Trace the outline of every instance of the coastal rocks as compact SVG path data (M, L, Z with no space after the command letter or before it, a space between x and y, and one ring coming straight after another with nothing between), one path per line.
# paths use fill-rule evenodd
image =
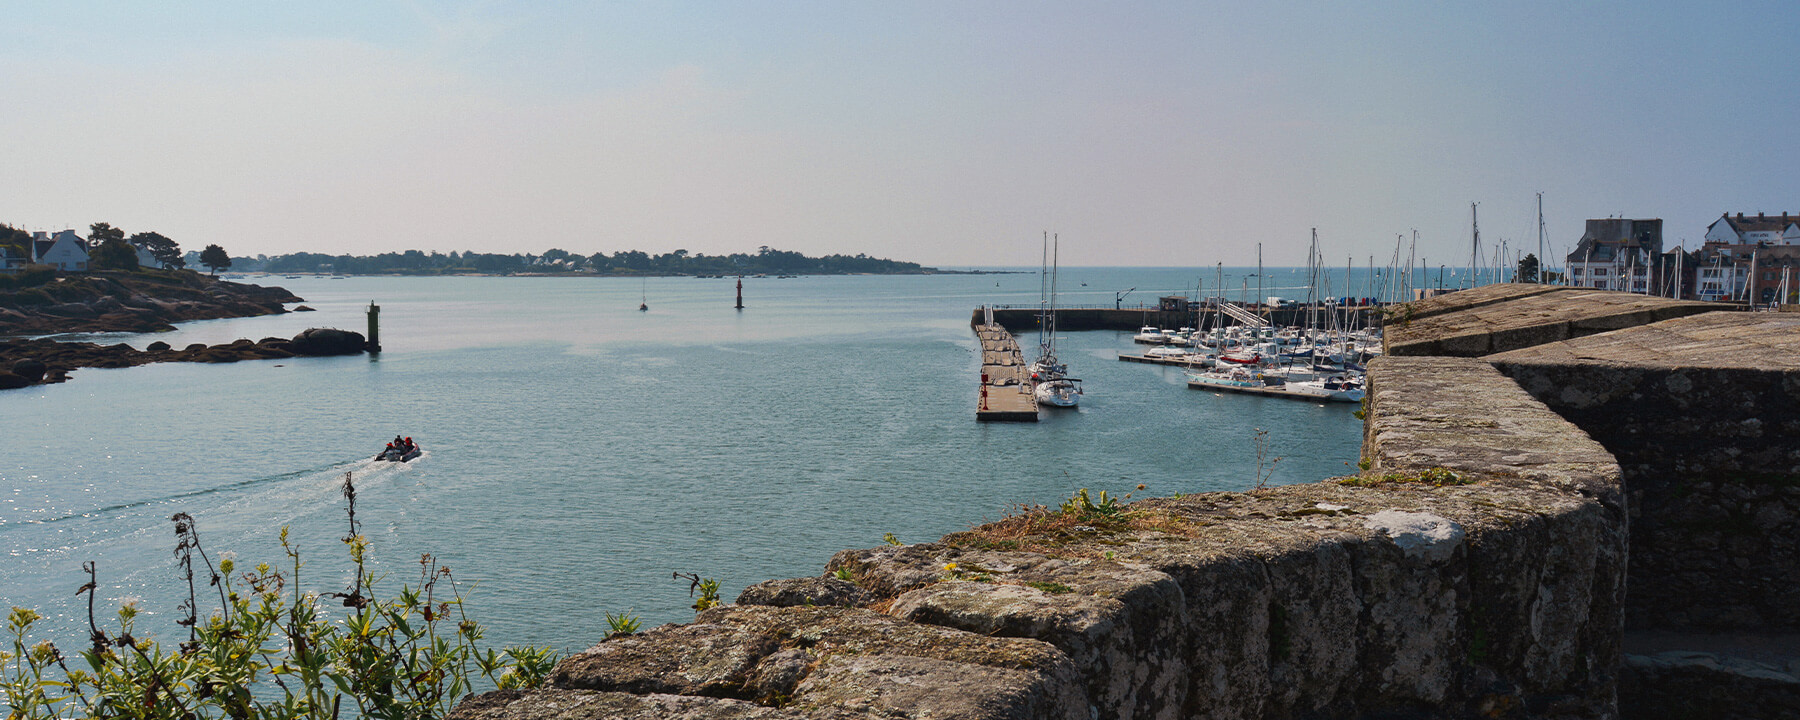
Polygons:
M11 366L12 374L21 377L29 383L34 383L42 380L48 369L44 363L34 359L27 358L14 361Z
M446 720L529 720L541 718L556 718L560 720L800 720L807 715L731 699L660 694L637 695L618 692L538 689L529 691L507 690L473 696L458 704L448 716Z
M292 339L268 338L254 342L248 339L212 346L196 342L176 351L166 342L156 341L141 351L123 343L106 346L90 343L65 343L47 339L0 340L0 367L13 367L11 375L27 382L3 381L6 389L40 382L52 383L65 381L68 373L81 367L120 368L159 362L233 363L245 360L279 359L305 355L337 355L361 353L363 340L359 334L335 329L310 329Z
M332 328L313 328L304 331L294 337L289 343L294 354L312 356L323 356L357 354L365 351L367 344L366 339L359 333Z
M1031 640L987 637L967 632L910 623L866 610L816 607L727 606L702 612L692 625L665 625L643 633L613 637L560 663L551 676L548 689L528 694L478 696L458 707L456 718L563 717L561 706L601 702L592 692L629 692L641 696L705 696L780 708L797 718L1038 718L1084 720L1089 717L1069 660L1052 646ZM716 709L751 712L735 704Z
M188 271L145 270L136 272L112 271L63 275L44 285L0 293L0 335L42 335L71 332L153 332L173 329L174 323L192 320L259 316L286 312L282 305L302 300L285 289L235 283Z
M13 373L0 373L0 390L14 389L21 388L34 384L35 381L26 378Z
M829 576L764 581L746 588L735 601L740 605L792 606L838 606L853 607L867 604L876 600L871 594L850 582Z

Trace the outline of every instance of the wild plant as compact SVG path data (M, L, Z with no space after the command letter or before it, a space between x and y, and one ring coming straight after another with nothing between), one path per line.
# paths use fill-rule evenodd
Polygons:
M420 556L418 583L401 586L392 599L380 596L382 577L368 571L369 542L356 521L353 476L346 473L343 491L348 504L349 534L343 539L355 569L354 583L341 593L301 592L302 555L284 527L279 538L288 563L285 573L264 562L242 573L230 552L215 559L206 551L192 516L174 514L177 562L189 591L176 624L187 629L187 639L172 648L136 634L137 604L129 600L116 611L117 629L99 627L93 605L99 577L94 563L83 564L90 580L77 592L88 594L89 648L78 653L83 667L71 668L53 641L29 644L30 627L42 617L31 609L13 608L8 622L12 651L0 651L0 687L11 710L9 719L120 717L177 720L218 718L286 720L339 718L348 715L395 720L441 718L481 680L503 689L540 686L559 658L548 648L511 647L499 652L478 646L484 629L464 614L464 593L448 568L429 555ZM202 616L199 586L195 574L201 574L219 598L216 608Z
M627 611L616 614L609 612L604 612L605 618L609 628L608 637L635 634L640 627L640 619Z
M671 574L676 579L690 580L690 597L698 596L693 606L694 610L698 613L721 605L722 601L719 594L719 584L717 580L712 578L704 578L695 573L683 573L676 571Z

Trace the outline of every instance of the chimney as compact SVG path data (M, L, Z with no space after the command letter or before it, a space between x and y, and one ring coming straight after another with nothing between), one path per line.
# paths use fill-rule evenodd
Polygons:
M1744 215L1741 211L1737 215L1737 220L1741 221L1744 219Z
M1758 220L1761 221L1765 219L1765 215L1763 212L1759 212L1757 216Z

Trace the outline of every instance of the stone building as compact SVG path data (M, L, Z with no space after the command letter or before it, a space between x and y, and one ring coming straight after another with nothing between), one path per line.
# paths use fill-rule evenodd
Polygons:
M1586 220L1586 231L1573 251L1567 256L1568 280L1571 285L1606 290L1618 290L1642 294L1653 294L1661 279L1656 270L1662 251L1662 219L1637 219L1607 218Z

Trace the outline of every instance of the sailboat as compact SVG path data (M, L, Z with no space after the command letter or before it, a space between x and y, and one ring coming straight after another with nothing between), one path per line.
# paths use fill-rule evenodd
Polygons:
M641 301L639 309L640 312L647 312L648 308L647 301L647 280L643 280L641 287Z
M1055 354L1056 318L1055 310L1056 278L1058 264L1056 246L1052 244L1047 290L1047 305L1041 305L1044 309L1041 313L1040 325L1042 332L1039 357L1031 366L1035 397L1039 403L1054 407L1076 407L1082 394L1078 379L1067 377L1067 366L1060 362ZM1041 291L1045 288L1041 279Z

